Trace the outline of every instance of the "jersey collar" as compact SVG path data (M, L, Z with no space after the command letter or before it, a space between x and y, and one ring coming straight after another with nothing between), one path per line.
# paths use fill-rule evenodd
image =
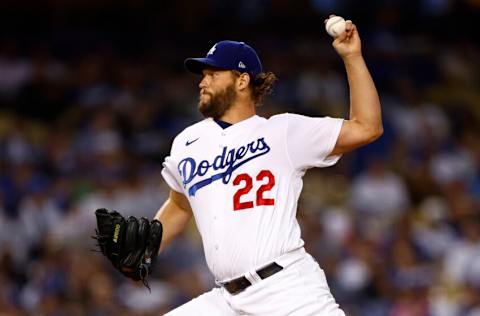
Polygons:
M225 129L233 125L233 124L220 120L215 119L214 121L223 129Z
M232 124L218 120L215 120L211 118L208 119L218 127L219 127L223 130L224 129L228 129L230 132L239 128L246 125L251 124L249 123L255 121L260 117L256 114L248 118L234 124ZM221 124L225 123L223 124L230 124L224 128ZM222 123L217 123L220 122Z

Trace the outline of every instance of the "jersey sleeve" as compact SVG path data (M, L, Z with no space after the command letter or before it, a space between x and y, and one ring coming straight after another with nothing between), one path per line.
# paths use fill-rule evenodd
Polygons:
M294 168L298 170L303 170L314 167L327 167L335 165L342 155L329 156L334 148L338 138L343 123L343 119L327 117L311 117L295 114L287 114L286 143L287 153Z
M183 193L182 186L182 182L177 166L177 164L174 158L174 151L175 141L173 142L171 151L170 156L167 156L162 164L163 168L161 174L164 179L171 189L180 193Z

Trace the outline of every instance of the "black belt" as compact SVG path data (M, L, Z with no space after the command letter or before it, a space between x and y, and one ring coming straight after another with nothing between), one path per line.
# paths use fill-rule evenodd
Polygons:
M227 291L233 295L241 292L253 284L244 276L235 279L221 284ZM262 279L265 279L269 277L282 270L283 267L274 262L256 271L257 275Z

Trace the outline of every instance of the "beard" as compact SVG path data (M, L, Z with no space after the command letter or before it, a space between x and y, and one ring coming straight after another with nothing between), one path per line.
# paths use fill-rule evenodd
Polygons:
M236 96L236 92L233 84L231 84L225 88L225 89L214 94L210 93L206 93L211 97L207 101L203 101L199 100L198 104L198 108L204 117L210 117L214 119L218 119L224 115L232 106L235 100Z

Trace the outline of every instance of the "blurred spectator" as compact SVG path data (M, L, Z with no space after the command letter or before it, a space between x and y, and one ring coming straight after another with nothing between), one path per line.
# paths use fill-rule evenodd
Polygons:
M478 213L473 216L468 216L461 220L460 225L460 235L453 246L446 252L444 259L444 271L448 279L451 283L459 285L466 284L477 287L480 287L480 271L478 267L480 266L480 222Z
M372 158L369 163L368 169L355 178L352 184L350 207L358 213L358 219L362 235L367 238L379 241L379 240L384 239L391 230L393 223L403 214L408 210L410 202L408 192L403 179L391 171L387 170L385 163L380 159L376 158Z

